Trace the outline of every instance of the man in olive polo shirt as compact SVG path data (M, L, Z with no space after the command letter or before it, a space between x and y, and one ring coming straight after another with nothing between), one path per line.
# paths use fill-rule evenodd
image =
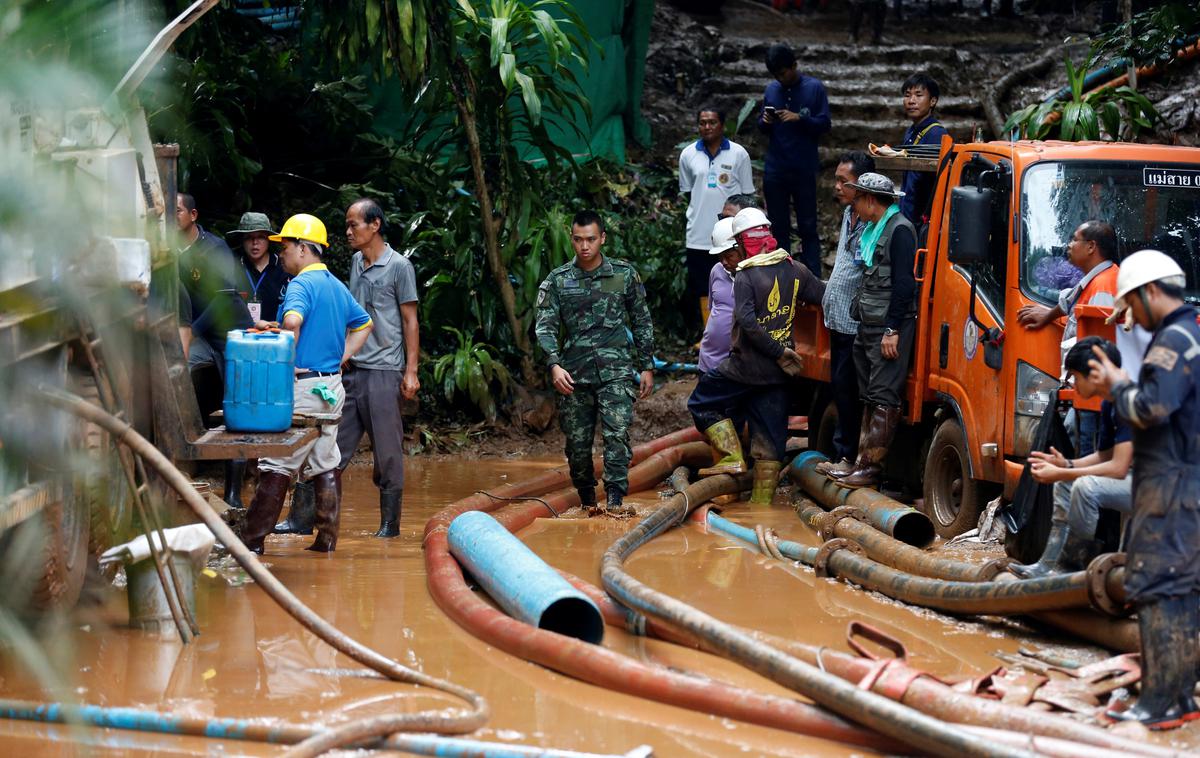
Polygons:
M351 360L344 375L346 402L338 432L338 443L341 453L338 478L350 462L364 433L370 436L374 460L373 481L379 489L381 517L376 537L394 537L399 534L404 478L403 424L400 399L414 399L420 386L417 374L419 352L418 299L414 269L408 259L395 252L383 237L385 219L381 207L373 200L364 198L353 203L346 212L346 237L351 248L355 250L350 267L350 290L357 302L368 312L375 326L362 350Z

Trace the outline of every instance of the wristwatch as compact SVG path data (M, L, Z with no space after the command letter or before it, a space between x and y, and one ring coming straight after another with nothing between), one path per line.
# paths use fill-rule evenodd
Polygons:
M884 336L895 336L898 334L898 330L890 327L886 327L884 331Z

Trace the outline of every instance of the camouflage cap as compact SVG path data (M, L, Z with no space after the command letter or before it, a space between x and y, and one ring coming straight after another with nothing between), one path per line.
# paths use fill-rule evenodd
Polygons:
M266 214L255 212L247 212L242 215L238 228L234 230L227 232L226 236L232 238L239 237L244 234L255 232L265 232L271 235L276 234Z

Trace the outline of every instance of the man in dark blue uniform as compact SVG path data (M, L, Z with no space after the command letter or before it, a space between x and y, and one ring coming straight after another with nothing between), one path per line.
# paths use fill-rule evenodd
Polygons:
M1154 333L1135 383L1098 349L1090 377L1108 392L1118 416L1133 428L1134 471L1133 490L1134 512L1127 532L1125 582L1128 599L1136 606L1141 640L1142 671L1141 692L1136 705L1123 712L1107 711L1110 719L1139 721L1152 730L1172 729L1200 716L1193 694L1200 657L1196 638L1200 632L1200 395L1196 379L1200 374L1200 333L1196 309L1184 303L1185 274L1176 262L1162 252L1144 249L1124 260L1117 282L1117 311L1128 308L1137 324Z
M796 257L819 279L821 274L821 243L817 225L816 176L819 169L818 144L820 137L831 129L831 118L826 89L820 80L799 73L794 52L788 45L776 44L769 49L766 58L767 69L774 79L765 89L759 127L769 138L764 164L763 193L772 224L771 232L782 250L791 250L791 208L795 212L800 249Z
M189 324L188 362L201 412L212 426L211 414L221 407L223 401L226 335L230 330L251 328L254 323L245 301L237 290L238 264L228 245L219 237L204 229L197 221L199 214L194 196L183 192L177 194L176 219L181 238L178 262L182 286L181 301L184 294L191 308L185 319ZM231 506L240 507L245 465L243 461L226 461L224 499Z
M903 138L902 145L940 145L942 137L948 133L934 113L940 94L940 88L936 80L924 73L914 73L903 82L901 89L905 114L912 122ZM935 172L904 171L901 189L904 194L899 203L901 212L919 229L927 220L928 207L934 191L937 176Z

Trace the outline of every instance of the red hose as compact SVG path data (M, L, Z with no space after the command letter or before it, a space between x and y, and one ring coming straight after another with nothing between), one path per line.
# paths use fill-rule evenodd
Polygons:
M494 509L495 501L481 495L468 497L434 515L427 524L424 541L428 588L438 606L469 633L501 650L581 680L616 691L724 717L874 749L893 752L904 748L894 742L808 704L711 680L703 680L648 665L605 648L535 628L506 616L478 597L465 583L461 569L448 550L446 530L453 517L470 509ZM682 441L699 439L693 429L667 436L634 450L634 460L640 462L630 470L630 491L642 491L662 481L674 467L686 462L701 466L712 461L708 446L703 444L677 444ZM499 488L492 494L507 497L538 494L570 483L564 471L560 470ZM497 519L514 532L546 513L542 503L508 505ZM545 497L556 511L578 503L573 490Z

